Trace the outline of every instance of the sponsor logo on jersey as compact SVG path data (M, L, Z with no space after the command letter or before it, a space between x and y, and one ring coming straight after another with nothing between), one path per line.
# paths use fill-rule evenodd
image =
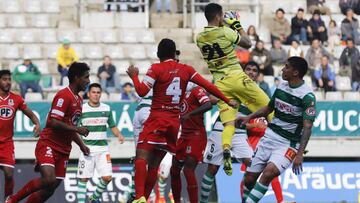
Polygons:
M9 120L13 118L15 114L15 110L11 107L10 106L6 106L2 105L4 106L0 106L0 119L3 120Z
M79 120L80 120L81 114L81 112L80 111L76 111L72 116L71 118L71 122L75 127L77 125Z
M9 99L8 104L10 106L14 106L14 100L13 99Z
M191 146L187 146L186 149L186 153L191 153L192 149L191 151Z
M316 115L316 111L314 107L310 107L306 109L305 112L308 116L315 116Z

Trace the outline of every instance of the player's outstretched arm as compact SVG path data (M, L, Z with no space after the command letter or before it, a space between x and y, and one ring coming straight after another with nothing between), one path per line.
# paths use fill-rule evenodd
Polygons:
M202 114L212 109L212 105L210 101L209 101L207 102L206 102L199 107L190 112L186 114L181 117L181 120L186 120L195 115Z
M151 88L143 82L140 82L138 76L139 72L138 68L135 67L132 65L128 67L127 71L126 71L129 76L132 80L134 84L135 89L137 93L140 97L144 97L150 90Z
M86 127L80 127L69 125L61 121L54 118L52 118L51 121L51 127L54 129L60 130L69 131L75 132L80 134L86 136L88 135L89 131Z
M266 118L273 110L270 106L266 106L247 116L243 117L238 117L235 122L236 122L236 126L242 127L240 126L246 126L248 122L252 119L261 117L265 117Z
M229 99L215 86L202 77L200 74L196 73L195 74L191 79L191 81L197 84L202 87L207 91L217 97L222 100L229 105L234 108L238 108L238 104L236 102Z
M120 143L123 144L125 139L123 135L121 133L117 127L112 127L111 130L114 136L117 137Z
M22 111L30 120L31 120L34 125L34 130L33 128L34 136L37 137L38 137L40 133L40 124L39 120L36 115L35 115L31 109L27 108Z
M300 144L299 148L294 160L293 165L293 172L297 175L301 173L302 171L303 155L305 151L305 150L311 135L313 123L313 121L309 120L304 120L303 123L303 134L301 135Z
M242 47L247 49L251 48L252 44L251 40L247 34L243 29L239 29L241 30L238 30L238 34L239 33L241 37L239 42L238 45Z

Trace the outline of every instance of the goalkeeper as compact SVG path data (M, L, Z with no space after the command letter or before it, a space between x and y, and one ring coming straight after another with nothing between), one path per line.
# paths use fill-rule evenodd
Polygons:
M267 105L269 101L268 96L259 88L257 84L244 73L236 56L234 48L236 44L245 48L251 48L251 41L241 26L237 13L233 12L227 12L224 20L224 14L220 5L214 3L210 3L205 8L205 16L208 22L208 26L198 35L196 40L204 59L207 63L215 84L228 98L236 100L239 104L242 103L246 106L253 112ZM222 133L222 146L224 150L223 154L224 158L224 170L227 175L232 175L231 144L232 138L235 132L235 121L238 110L233 108L219 100L218 105L221 121L224 125L224 129ZM223 26L224 23L230 27Z

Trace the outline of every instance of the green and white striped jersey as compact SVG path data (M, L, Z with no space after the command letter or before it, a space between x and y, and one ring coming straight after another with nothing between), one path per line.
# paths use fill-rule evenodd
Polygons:
M303 82L300 86L294 87L289 86L288 82L282 82L275 91L268 105L275 111L273 120L269 123L268 127L276 133L281 136L291 141L299 142L302 135L303 129L303 120L309 120L314 121L316 116L316 99L311 88L304 83Z
M89 148L91 153L101 152L108 151L107 134L107 126L110 128L115 127L115 123L112 114L111 110L109 105L102 103L99 104L99 106L95 107L90 106L88 103L85 103L82 108L82 115L80 119L79 125L88 127L89 133L87 137L82 136L83 141Z
M138 110L144 107L151 107L153 94L153 90L151 89L145 96L141 98L136 109L137 110Z

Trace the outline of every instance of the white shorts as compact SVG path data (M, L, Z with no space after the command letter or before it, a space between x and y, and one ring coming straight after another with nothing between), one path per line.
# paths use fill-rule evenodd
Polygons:
M106 152L102 152L91 154L90 156L86 156L81 153L79 159L78 166L78 170L77 177L80 178L92 178L94 175L95 168L97 173L100 177L107 176L112 176L112 165L110 155L108 151L104 151Z
M218 166L222 165L223 161L222 135L222 134L221 130L216 130L214 129L208 138L207 145L204 155L204 163L212 164ZM240 161L244 158L251 158L253 154L253 151L247 140L247 136L245 133L238 129L236 129L236 131L232 139L232 146L231 150L232 156Z
M165 179L169 176L171 167L172 165L172 158L173 156L169 153L167 153L160 164L159 171L160 176L164 179Z
M135 143L137 143L138 137L142 130L145 122L149 116L150 114L150 107L143 107L137 111L135 111L133 120L134 134Z
M291 142L287 139L282 137L274 132L269 128L267 128L264 135L260 140L254 153L254 156L252 160L251 166L247 167L247 171L255 173L261 173L269 162L271 162L276 165L276 166L281 173L287 169L291 165L299 147L299 143L295 143Z

